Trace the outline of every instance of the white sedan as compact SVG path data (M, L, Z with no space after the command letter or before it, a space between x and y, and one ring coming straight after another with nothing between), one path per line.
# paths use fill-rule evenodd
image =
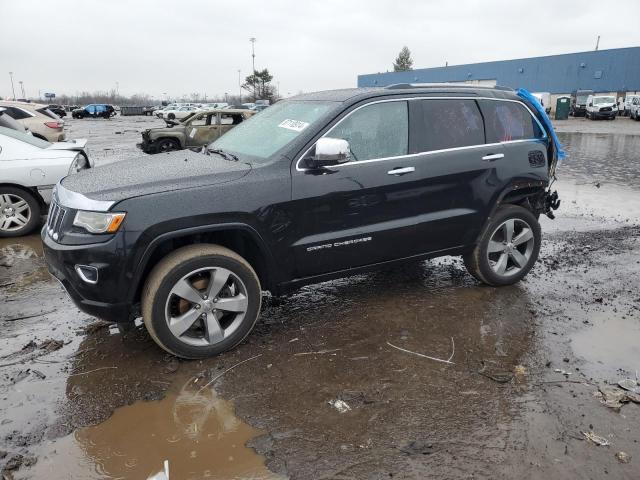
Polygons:
M0 177L3 181L0 185L0 237L15 237L28 234L40 226L40 216L50 203L52 188L65 176L92 167L92 163L84 149L86 143L85 139L67 142L50 143L23 132L0 126Z
M177 107L172 109L162 110L162 118L166 120L166 119L170 120L177 119L182 119L186 117L199 110L199 108L192 106L183 106Z

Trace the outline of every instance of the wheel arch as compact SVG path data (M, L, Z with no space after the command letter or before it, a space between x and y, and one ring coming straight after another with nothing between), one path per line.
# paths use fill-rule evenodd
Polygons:
M7 182L0 182L0 188L5 187L9 187L18 189L23 190L33 195L43 208L46 206L46 203L36 187L30 187L19 184Z
M223 224L197 227L167 232L158 236L147 245L138 262L133 275L133 285L130 301L134 303L138 302L144 285L152 269L160 260L173 251L184 246L204 243L220 245L230 249L246 259L258 276L263 290L273 290L277 284L277 278L274 259L264 240L256 230L247 224Z
M546 187L547 183L543 181L531 181L524 183L518 183L510 184L499 193L494 201L489 214L486 219L475 240L474 245L479 241L493 218L500 207L507 204L520 206L525 208L533 214L537 216L544 212L544 200L546 193Z

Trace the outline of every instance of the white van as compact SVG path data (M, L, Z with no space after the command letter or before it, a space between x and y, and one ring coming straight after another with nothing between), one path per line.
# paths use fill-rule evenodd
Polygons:
M551 97L549 92L535 92L531 94L537 99L544 109L548 115L551 111Z
M636 94L628 94L625 96L624 103L624 116L630 115L631 113L632 107L634 104L634 99L640 99L640 95Z
M615 120L618 108L616 99L614 96L606 95L591 95L587 98L586 117L592 120L603 118Z

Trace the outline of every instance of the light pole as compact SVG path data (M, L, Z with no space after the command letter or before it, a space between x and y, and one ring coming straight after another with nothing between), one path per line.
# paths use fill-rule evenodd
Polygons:
M22 94L22 98L25 99L26 99L25 90L24 91L23 81L19 81L19 83L21 88Z
M228 92L225 92L225 102L228 103Z
M10 71L9 73L11 81L12 91L13 95L13 99L14 101L16 100L15 93L13 78L13 72Z
M242 104L242 94L241 75L241 71L242 70L238 69L238 78L239 96L239 104Z
M256 74L255 65L255 46L256 38L252 37L249 39L252 45L252 73L254 81L254 102L257 98L256 83L257 85L256 79L255 72Z
M252 68L254 74L255 72L255 43L257 39L254 37L252 37L248 40L251 42L252 46Z

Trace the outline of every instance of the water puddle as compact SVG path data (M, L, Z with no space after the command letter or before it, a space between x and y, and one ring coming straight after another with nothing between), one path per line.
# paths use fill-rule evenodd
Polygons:
M622 369L632 373L640 369L640 324L637 319L632 318L604 317L593 319L594 325L580 331L572 337L572 349L576 355L590 362L582 368L591 376L602 376L616 378L618 369Z
M116 410L110 418L101 424L80 429L68 436L45 444L36 465L20 472L25 478L68 479L146 479L162 471L164 462L168 461L170 480L205 479L243 479L262 480L283 478L268 471L264 464L264 459L244 444L262 433L244 423L234 415L232 403L217 397L214 391L207 388L201 391L190 382L179 394L170 393L163 400L152 402L138 402Z

